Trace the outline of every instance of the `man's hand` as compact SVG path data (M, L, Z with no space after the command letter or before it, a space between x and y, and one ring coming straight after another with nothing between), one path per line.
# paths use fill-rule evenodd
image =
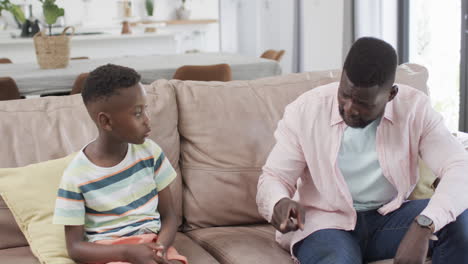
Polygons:
M275 205L271 223L276 229L282 233L287 233L291 231L302 230L304 229L305 217L305 212L304 207L295 201L288 198L283 198Z
M147 244L128 245L125 255L127 261L133 264L170 264L170 262L166 259L165 254L165 250L161 246L154 243L145 243Z
M431 229L419 226L415 221L410 227L400 244L395 257L394 264L421 264L425 263L428 251L429 245L429 240L432 234Z

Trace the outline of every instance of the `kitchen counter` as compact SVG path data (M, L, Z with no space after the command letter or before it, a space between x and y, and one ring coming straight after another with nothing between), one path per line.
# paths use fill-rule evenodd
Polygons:
M187 50L197 49L202 51L217 52L219 47L217 34L218 32L218 25L217 20L170 20L166 21L156 21L149 24L140 24L131 28L132 34L121 35L121 27L119 24L103 27L76 28L77 35L72 36L71 41L70 57L76 57L86 56L94 59L121 56L139 56L161 54L168 54L183 53ZM35 62L36 60L33 38L11 38L12 34L19 35L19 29L7 31L0 31L0 57L6 57L11 59L15 63ZM156 28L156 32L146 33L143 31L149 27ZM64 30L60 28L53 28L53 34L61 33ZM215 36L209 35L214 32ZM88 34L93 32L99 34Z

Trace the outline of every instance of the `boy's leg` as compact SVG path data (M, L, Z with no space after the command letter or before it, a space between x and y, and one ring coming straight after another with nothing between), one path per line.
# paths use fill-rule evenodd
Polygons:
M362 264L361 250L358 242L350 232L336 229L325 229L316 232L310 235L303 240L297 243L294 247L294 254L299 260L301 264Z
M366 219L372 231L370 235L364 255L365 261L374 261L394 258L401 241L416 217L424 210L427 205L429 200L417 200L404 203L399 209L385 216L376 215ZM466 211L458 217L456 221L448 225L435 234L440 238L435 242L430 240L429 247L429 254L433 254L433 264L452 263L467 263L468 245L468 213Z

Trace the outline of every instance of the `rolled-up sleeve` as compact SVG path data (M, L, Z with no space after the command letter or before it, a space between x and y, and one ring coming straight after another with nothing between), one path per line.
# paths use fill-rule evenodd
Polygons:
M286 197L292 197L296 189L296 184L298 179L303 172L306 166L305 160L298 135L298 131L300 131L300 110L297 101L287 106L282 120L279 121L277 129L274 134L276 142L263 168L263 172L259 179L258 184L257 197L256 197L259 213L267 220L271 222L274 207L279 200Z
M451 222L455 221L457 217L468 208L468 155L461 143L453 136L445 126L442 117L427 103L424 111L423 132L420 139L419 149L421 157L428 165L435 174L441 180L435 192L428 205L421 214L430 217L434 222L436 231L438 231Z

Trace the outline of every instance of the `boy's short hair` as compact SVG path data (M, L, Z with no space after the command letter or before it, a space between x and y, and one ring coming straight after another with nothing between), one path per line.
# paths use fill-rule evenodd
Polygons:
M94 102L98 100L106 99L113 95L118 94L119 89L130 87L140 82L141 77L134 69L122 66L112 64L108 64L99 67L92 71L87 77L81 95L86 106L89 102Z
M363 37L354 42L345 60L343 69L346 73L349 80L355 85L361 87L370 87L376 85L380 86L388 81L392 80L395 76L397 64L397 55L395 50L391 45L384 41L373 37Z

